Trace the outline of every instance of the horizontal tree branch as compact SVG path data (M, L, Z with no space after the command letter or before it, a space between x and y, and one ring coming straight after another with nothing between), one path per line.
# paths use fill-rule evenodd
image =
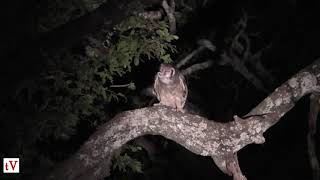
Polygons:
M113 155L117 152L119 148L132 139L148 134L157 135L161 135L178 143L194 153L204 156L211 156L219 168L229 175L233 175L234 179L239 180L245 179L240 170L237 159L236 153L245 146L252 143L256 143L260 144L264 142L263 134L266 130L279 121L281 117L291 109L300 98L307 94L319 91L320 63L319 59L311 65L301 71L279 87L250 112L245 116L249 117L244 120L235 116L234 121L227 123L219 123L212 121L200 116L187 113L178 112L169 107L161 106L155 106L123 112L114 117L113 119L99 128L80 149L77 153L61 164L48 175L47 179L65 179L69 180L90 179L100 179L109 175L110 161Z

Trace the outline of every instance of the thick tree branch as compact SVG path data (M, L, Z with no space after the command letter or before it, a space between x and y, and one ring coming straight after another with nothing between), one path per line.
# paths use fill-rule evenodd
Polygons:
M169 107L161 106L150 107L128 111L119 114L110 121L99 128L80 149L77 153L64 162L57 168L52 171L46 179L65 179L69 180L78 179L100 179L108 175L108 170L110 166L110 160L114 154L120 147L130 140L148 134L161 135L178 143L194 153L204 156L211 156L214 160L218 167L226 173L233 176L235 180L241 180L245 179L241 172L237 159L236 153L245 146L252 143L256 143L260 144L264 142L263 134L266 130L279 121L280 118L291 109L300 98L307 94L319 91L320 79L320 60L317 60L311 65L301 71L279 87L248 114L249 115L265 114L260 116L251 116L244 120L235 116L234 121L227 123L218 123L199 116L175 111Z

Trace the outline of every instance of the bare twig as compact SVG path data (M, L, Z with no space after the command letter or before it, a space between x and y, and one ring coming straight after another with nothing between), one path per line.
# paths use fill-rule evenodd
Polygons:
M262 61L261 57L264 52L272 46L270 45L267 46L257 52L253 54L250 54L247 59L250 64L255 68L258 75L267 81L266 84L270 85L274 84L275 80L275 79L271 72L265 68L263 64L262 65Z
M181 71L181 73L185 76L187 76L197 71L209 68L211 65L212 67L213 61L209 60L204 62L196 64L195 64Z
M203 50L205 49L209 49L210 51L215 52L216 48L209 40L205 39L201 39L197 41L197 43L199 46L198 48L194 50L184 58L181 60L179 62L176 66L178 69L180 68L189 62L192 58Z
M131 82L127 84L114 85L110 85L109 87L114 88L122 88L126 87L133 88L131 87L135 85L133 84L135 83Z
M180 3L182 7L183 7L189 11L193 11L193 8L185 3L184 0L181 0L181 3Z
M236 56L230 57L225 53L221 55L222 61L222 62L226 62L232 66L234 70L238 72L250 82L258 89L266 93L269 91L264 87L264 86L261 80L252 73L251 73L240 59Z
M177 33L176 32L176 19L174 14L175 12L175 2L174 0L170 0L170 3L168 4L167 0L163 0L162 2L162 6L164 10L165 11L169 21L170 31L173 34Z
M160 10L155 10L153 11L146 11L138 14L138 16L142 17L146 19L152 19L157 20L162 18L162 11Z
M180 68L193 58L194 56L198 54L203 50L206 48L202 46L201 46L199 47L198 48L194 50L184 58L181 60L179 62L176 66L178 68Z
M238 30L237 34L233 38L231 44L229 48L226 52L221 55L221 60L218 64L223 65L230 64L234 70L238 72L254 85L258 90L268 93L270 91L265 87L268 87L264 84L273 85L274 79L270 72L267 70L265 68L261 62L261 55L265 48L261 50L254 54L252 52L251 46L251 42L249 36L246 32L247 22L248 24L248 17L246 13L239 21L236 25L237 30ZM254 72L249 71L245 63L248 62L255 68ZM265 84L260 78L266 79ZM256 76L257 73L260 77Z
M205 7L207 4L207 0L204 0L202 4L202 7Z
M111 88L118 88L127 87L131 85L129 84L125 84L123 85L110 85Z
M215 44L214 46L211 42L212 41L210 41L207 39L201 39L197 41L197 44L200 46L204 47L213 52L217 51L216 50Z

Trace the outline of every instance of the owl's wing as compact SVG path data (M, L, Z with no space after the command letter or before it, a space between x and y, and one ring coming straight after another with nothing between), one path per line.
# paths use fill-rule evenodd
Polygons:
M155 96L156 96L159 101L160 101L160 89L159 80L158 73L155 77L153 88L153 92Z
M186 81L183 75L180 75L179 77L179 81L181 88L182 86L183 94L183 102L182 107L183 107L186 101L188 93L188 89L187 86Z

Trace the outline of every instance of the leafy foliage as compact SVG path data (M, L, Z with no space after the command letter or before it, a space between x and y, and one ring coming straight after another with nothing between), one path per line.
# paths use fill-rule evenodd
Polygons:
M117 159L114 161L117 162L113 164L113 169L118 169L119 171L126 172L128 169L129 168L134 172L142 173L142 163L137 160L133 159L133 158L126 154L125 154L121 156L117 156Z
M130 18L116 27L116 34L119 36L114 46L111 46L107 57L109 59L108 64L110 72L115 73L121 76L127 71L131 71L131 63L133 62L136 67L142 61L141 57L145 57L148 59L159 59L167 63L172 62L169 52L175 52L175 46L171 44L172 41L177 39L178 37L169 33L168 29L168 25L163 21L157 21L146 19L139 17L130 17Z
M142 173L142 163L139 161L133 158L126 153L125 153L117 156L115 156L113 166L112 165L113 170L118 170L122 172L125 172L129 170L129 169L134 172L138 173ZM128 151L133 152L137 152L142 150L142 148L140 147L129 145L127 145L125 150Z
M146 60L157 59L166 62L171 62L170 53L175 52L175 46L171 44L173 40L177 39L177 36L171 35L165 22L149 20L135 17L131 17L116 27L113 36L114 40L108 48L102 47L102 42L92 37L89 38L83 53L76 53L68 51L57 56L45 55L45 57L48 61L46 70L36 79L27 84L22 85L16 93L16 100L20 102L22 109L27 103L30 112L36 114L37 125L32 126L40 128L34 137L39 138L52 136L55 138L61 138L66 139L76 131L73 130L80 120L87 120L94 127L103 122L108 115L108 106L112 100L121 100L126 98L124 94L111 90L110 87L114 82L116 77L122 76L131 71L133 66L137 66L142 62ZM130 83L127 89L134 88L134 83Z

